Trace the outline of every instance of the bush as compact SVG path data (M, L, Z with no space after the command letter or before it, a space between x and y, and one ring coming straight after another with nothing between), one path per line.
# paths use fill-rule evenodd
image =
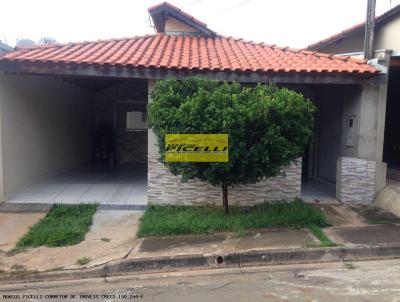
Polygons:
M223 202L226 212L228 212L228 186L259 182L262 178L276 176L284 167L288 166L303 154L304 147L312 133L314 106L299 93L272 85L258 85L254 88L244 87L238 83L222 83L207 79L193 78L186 78L180 81L174 80L162 80L157 82L152 93L152 102L149 106L149 125L157 137L160 154L160 159L174 175L181 175L183 181L198 179L216 186L222 186ZM169 134L208 134L227 133L229 137L229 163L172 163L164 161L165 150L164 141L164 135Z

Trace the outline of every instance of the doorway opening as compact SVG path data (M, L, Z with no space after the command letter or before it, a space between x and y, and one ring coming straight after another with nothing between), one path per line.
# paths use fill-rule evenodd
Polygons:
M315 96L312 100L317 109L315 116L315 121L313 133L309 143L305 149L302 165L302 199L307 202L337 203L336 197L336 173L337 159L340 155L341 151L342 131L342 122L343 100L337 87L329 86L317 88Z

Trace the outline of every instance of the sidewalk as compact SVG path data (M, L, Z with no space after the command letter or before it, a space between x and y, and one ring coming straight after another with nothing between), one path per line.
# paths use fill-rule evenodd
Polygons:
M89 259L90 266L95 266L116 259L121 259L127 256L136 244L137 240L135 235L142 212L127 210L98 210L93 217L93 223L89 231L86 235L85 240L76 245L61 247L44 247L32 248L22 252L14 253L10 253L19 239L23 235L27 232L29 228L45 215L48 208L37 212L26 211L17 213L7 212L0 212L0 271L8 272L16 270L23 271L44 271L62 269L69 269L80 268L76 264L77 260L85 257Z
M134 259L152 257L201 254L205 256L257 250L273 250L304 249L318 247L321 242L307 229L260 229L245 232L244 237L234 233L221 233L209 235L190 235L170 237L152 237L139 239L137 245L128 256L127 259ZM386 212L376 209L372 210L363 206L351 207L340 205L313 205L325 213L327 221L331 226L323 229L327 236L341 247L367 246L392 244L400 244L400 219ZM370 224L371 221L385 222L390 224Z
M40 247L9 256L4 249L0 257L0 268L4 271L0 278L4 280L10 271L15 278L35 273L29 277L36 282L45 276L52 278L64 278L97 277L154 270L169 270L208 267L247 265L322 262L396 258L400 257L400 219L383 211L373 210L362 206L354 207L330 205L313 205L324 212L328 221L332 226L324 229L325 234L339 246L330 248L322 248L318 239L307 229L269 229L251 230L240 235L233 232L219 233L207 235L190 235L170 237L153 237L138 239L135 236L141 213L132 211L110 211L100 210L95 214L93 224L84 241L77 245L59 248ZM91 262L80 266L76 264L76 260L82 257L89 257ZM21 219L32 222L42 216L37 213L30 213L31 219ZM5 214L0 212L0 229L8 224L1 222ZM386 222L386 224L370 224L374 221ZM37 272L48 272L41 275ZM111 239L106 242L102 238ZM7 245L8 250L13 245Z

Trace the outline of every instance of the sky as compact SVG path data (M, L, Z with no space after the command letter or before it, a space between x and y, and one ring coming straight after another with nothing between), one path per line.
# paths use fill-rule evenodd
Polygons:
M168 0L173 4L207 24L209 28L222 35L295 48L301 48L325 38L365 20L367 0ZM37 41L44 36L49 36L61 43L127 37L154 33L154 29L150 26L148 8L163 1L157 0L17 0L10 1L0 0L0 40L14 47L18 39L26 38ZM376 15L381 14L400 3L400 0L377 0Z

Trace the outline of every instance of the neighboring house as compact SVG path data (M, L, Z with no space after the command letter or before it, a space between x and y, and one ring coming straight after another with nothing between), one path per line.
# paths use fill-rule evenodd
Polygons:
M0 118L1 122L0 135L0 193L2 201L9 199L24 186L57 172L75 169L90 162L93 145L93 132L101 122L112 126L116 132L115 148L119 167L136 162L147 164L142 172L135 174L131 181L147 182L147 201L155 203L200 204L220 204L220 190L197 181L182 183L159 162L159 155L152 131L145 128L146 109L155 82L160 79L200 76L223 81L236 81L252 85L272 82L300 91L317 105L315 131L302 162L286 168L282 175L251 185L232 188L229 194L232 204L250 204L271 200L289 200L300 196L322 200L336 198L344 202L372 202L375 195L385 183L385 166L382 162L382 140L386 87L385 78L377 69L360 60L274 46L221 36L200 21L166 2L149 9L157 34L128 38L41 46L14 51L0 59ZM99 181L97 190L104 189ZM50 176L47 186L53 181Z
M385 114L386 112L384 137L378 137L380 144L383 144L383 162L387 163L389 168L398 169L400 164L400 134L399 136L400 122L399 114L400 110L400 40L400 4L375 19L375 24L373 48L375 52L375 58L369 63L379 66L386 76L386 80L388 85L386 107L381 108ZM308 49L320 52L351 55L353 57L363 57L365 23L361 23L328 38L308 46Z
M332 36L312 44L307 47L307 49L325 53L344 54L360 55L363 51L364 45L365 22L363 22L340 32ZM400 45L399 33L400 31L400 4L380 16L376 17L375 22L374 39L373 48L376 50L380 50L389 49L393 51L393 55L399 55Z
M0 56L8 52L13 50L13 48L8 45L4 43L0 40Z

